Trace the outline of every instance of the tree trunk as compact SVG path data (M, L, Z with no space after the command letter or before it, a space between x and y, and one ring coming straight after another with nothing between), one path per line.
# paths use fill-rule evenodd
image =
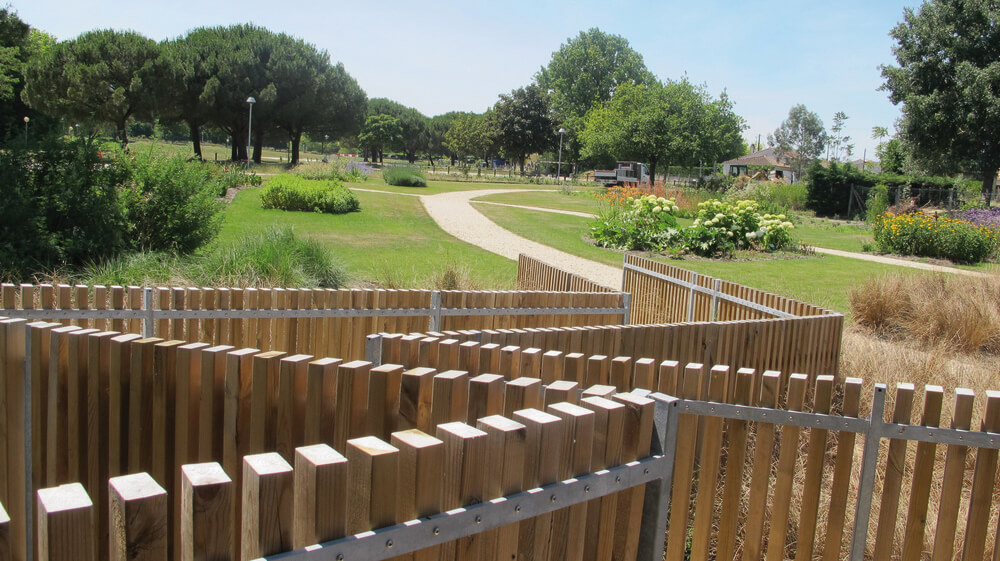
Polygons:
M382 165L384 164L384 153L382 149L378 149L378 156L379 164Z
M290 164L293 166L299 164L299 156L301 137L301 132L296 131L291 136L291 143L292 143Z
M526 157L522 155L518 157L518 159L521 177L525 175L525 163Z
M985 204L988 208L991 203L993 187L997 174L997 169L993 169L987 173L983 177L981 191L981 202Z
M410 151L406 152L407 158L409 164L414 164L416 159L415 151L413 152L408 152Z
M261 164L262 152L263 131L261 130L255 134L253 141L254 141L253 152L253 159L254 163Z
M127 129L127 120L119 123L118 126L118 131L120 135L121 143L121 148L126 149L128 144Z
M193 148L195 156L200 160L203 159L200 141L200 128L196 123L189 121L188 123L191 135L191 139L193 144Z
M651 190L653 189L655 180L656 169L657 159L653 158L649 162L649 185Z

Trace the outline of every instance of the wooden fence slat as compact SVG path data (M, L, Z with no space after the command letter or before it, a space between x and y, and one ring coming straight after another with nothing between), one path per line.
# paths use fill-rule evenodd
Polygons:
M217 462L184 465L181 469L182 481L181 514L181 548L180 557L182 561L201 561L235 559L232 548L242 529L234 527L231 515L234 492L232 481Z
M786 425L781 428L780 450L774 488L774 501L771 516L771 523L766 556L766 561L780 561L785 558L785 539L787 535L791 497L795 466L798 455L799 440L801 429L794 425ZM786 408L796 412L802 410L809 379L805 374L793 374L789 378Z
M837 456L833 470L833 484L830 492L825 541L823 549L823 561L839 561L843 543L843 536L854 455L854 446L857 434L850 431L839 431L837 442ZM846 417L857 417L860 409L860 398L863 382L860 378L853 377L845 379L842 415Z
M535 409L522 409L513 413L513 419L525 425L526 431L524 483L529 489L555 483L559 478L558 472L560 455L566 454L565 423L560 417ZM519 532L518 559L533 560L545 560L549 558L553 516L551 512L521 522Z
M367 426L366 412L368 405L369 379L371 363L363 361L353 361L339 365L337 373L337 396L338 404L336 412L334 447L343 449L348 439L360 437L366 432Z
M400 395L403 370L403 366L396 364L383 364L370 370L368 418L369 425L367 433L385 439L389 439L392 432L402 429L402 421L399 417Z
M769 492L775 425L768 423L757 423L748 502L749 505L767 505ZM742 559L746 561L758 561L761 557L765 517L764 508L758 508L749 510L747 518ZM761 391L759 401L759 407L773 408L777 407L781 373L773 371L763 372L762 380L759 385ZM674 502L675 506L683 503Z
M811 559L815 542L822 479L828 430L812 428L809 435L805 478L802 488L802 503L799 519L795 559ZM821 375L816 377L815 390L813 398L813 412L823 414L830 413L835 378L831 375Z
M731 419L726 421L726 431L729 443L727 449L725 479L719 517L716 558L733 560L738 538L738 525L744 491L744 480L748 431L746 421L738 419ZM753 385L754 370L745 368L737 370L734 386L732 402L738 405L751 405L751 389Z
M431 425L431 410L433 385L433 380L436 370L432 368L420 367L404 371L401 380L399 416L408 423L410 427L419 429L425 432L433 432Z
M444 464L444 444L441 440L416 429L392 432L390 444L399 450L399 494L396 517L398 521L407 521L429 516L442 511L441 504L442 468ZM435 546L418 551L403 558L422 561L437 561L440 548Z
M942 478L941 499L939 504L932 559L936 561L946 561L952 559L956 530L959 517L959 507L962 496L966 459L969 448L964 446L949 445ZM970 430L975 395L972 390L959 387L956 391L951 424L952 429Z
M553 404L562 402L577 403L579 390L578 384L574 381L559 380L552 383L544 388L544 402L546 406Z
M936 449L935 443L918 442L909 498L909 506L906 519L902 556L902 561L919 561L924 549L925 530L929 496L930 496ZM921 422L922 426L939 426L943 401L943 390L942 386L926 385L923 412Z
M295 453L293 503L294 507L293 540L293 547L297 549L331 540L342 538L346 535L346 506L348 471L347 459L324 443L296 448Z
M108 483L110 491L110 512L111 518L110 561L166 561L168 557L169 534L168 529L168 500L167 493L147 472L111 478Z
M293 486L293 468L280 454L272 452L243 457L242 515L241 542L241 560L248 561L292 549L292 530L291 526L294 491Z
M280 362L279 376L277 430L275 451L289 462L294 461L294 449L303 444L304 430L303 424L306 401L305 393L307 382L306 378L308 363L312 361L313 356L300 354L284 357Z
M478 419L494 415L500 415L504 413L504 398L505 386L503 377L498 374L481 374L469 379L469 397L468 414L466 422L470 424L475 423Z
M886 559L891 555L895 534L901 488L906 462L905 458L908 441L901 439L892 439L889 444L887 460L874 547L874 554L876 559ZM896 386L895 406L891 422L909 424L911 420L914 389L913 384L901 383Z
M653 400L628 393L613 395L613 400L625 406L624 413L622 456L622 464L646 458L650 455L653 429L653 420L655 405ZM616 515L615 542L612 559L626 561L637 559L644 500L646 485L638 485L618 493L618 510Z
M701 440L701 458L699 462L698 484L692 542L691 560L708 560L711 540L711 533L715 512L715 499L717 480L721 459L723 418L719 417L710 417L705 420ZM707 401L719 403L726 401L726 386L729 370L727 366L714 366L709 373Z
M523 424L498 415L494 415L478 419L476 427L487 433L487 457L484 495L491 499L509 495L523 490L524 460L527 430ZM519 526L517 522L487 532L484 537L483 549L486 553L486 559L493 561L506 561L516 558L519 546L518 542Z
M95 521L92 501L81 484L73 483L52 488L42 489L37 492L37 506L38 557L40 561L95 561L97 557L95 538Z
M348 477L347 530L349 534L353 534L390 525L395 522L395 508L398 485L398 473L399 449L375 437L364 437L346 441L346 456L348 460Z
M505 392L504 413L507 417L513 415L515 411L523 409L538 409L543 407L542 390L541 380L537 378L531 378L526 377L514 379L505 384Z
M445 511L482 502L485 496L485 475L487 455L487 433L462 422L451 422L438 425L436 429L436 436L443 442L442 461L440 470L441 488L441 508ZM442 561L450 559L474 560L480 558L484 539L482 535L474 535L449 543L443 544L440 549Z
M963 560L984 559L987 534L997 463L997 449L979 448L977 452L975 470L972 486L972 496L967 519ZM985 432L1000 432L1000 392L987 390L987 400L985 413L980 429Z
M591 468L596 471L621 464L621 452L625 405L598 397L588 397L580 400L580 406L595 412L594 444L592 454ZM587 503L587 526L590 530L585 537L584 560L610 560L614 543L614 535L617 495L612 494L601 498L592 500Z
M564 461L560 462L559 478L563 480L589 473L593 454L595 413L591 410L566 402L558 402L547 406L546 411L562 419L566 425L567 446ZM587 504L578 504L554 513L552 543L550 559L556 560L579 561L583 560L587 518Z
M466 371L450 370L445 372L440 372L433 377L432 391L431 420L432 426L437 426L446 423L460 421L464 422L468 418L469 402L469 380Z

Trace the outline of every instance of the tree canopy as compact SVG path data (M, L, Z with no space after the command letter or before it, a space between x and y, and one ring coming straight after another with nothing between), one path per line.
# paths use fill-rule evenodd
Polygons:
M401 142L403 131L398 118L386 114L377 114L368 116L359 136L359 143L371 152L373 161L377 159L381 164L384 150Z
M468 156L483 156L492 146L492 137L488 125L488 115L466 114L455 119L445 136L445 146L464 161Z
M768 135L768 143L777 148L778 153L790 155L798 176L814 162L822 153L828 138L821 120L817 114L808 110L804 104L798 104L790 109L788 116L772 134Z
M696 165L704 161L712 162L742 154L745 148L740 134L746 126L743 120L732 111L731 104L725 94L715 101L702 89L685 80L641 85L623 84L612 99L602 107L588 113L585 126L581 135L583 157L642 161L648 165L652 183L658 164L679 165Z
M943 158L957 171L971 172L982 181L982 201L991 201L993 183L1000 165L1000 74L1000 5L986 0L932 0L922 4L917 12L906 7L903 20L889 33L897 43L892 49L900 66L883 65L884 88L893 104L902 104L902 132L915 157L933 160Z
M514 90L509 94L501 94L500 99L494 106L489 122L497 145L504 155L518 163L523 175L526 155L539 152L551 146L554 137L553 122L550 113L548 96L536 84Z
M32 107L51 115L96 125L105 124L114 127L122 144L127 145L127 125L130 118L152 118L155 105L154 89L149 84L154 78L153 67L160 51L157 43L134 32L110 30L99 30L85 33L72 40L58 43L36 56L26 70L27 82L23 96Z
M655 77L648 71L641 55L630 47L628 41L621 36L605 33L596 28L591 28L570 39L554 52L548 65L540 69L535 78L537 85L550 94L554 116L557 122L567 128L566 142L564 146L570 161L576 161L579 155L578 134L583 127L586 113L611 99L621 84L645 84L655 81Z
M415 109L385 98L375 98L369 101L368 115L389 115L396 118L401 128L401 135L396 144L386 145L387 149L401 149L410 163L415 162L417 152L426 150L429 145L428 118Z

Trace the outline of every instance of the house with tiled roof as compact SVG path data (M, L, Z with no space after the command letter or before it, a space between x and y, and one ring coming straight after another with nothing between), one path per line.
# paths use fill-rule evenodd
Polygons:
M768 148L743 156L722 162L723 173L734 176L746 175L759 179L782 179L787 183L793 183L798 179L789 161L795 156L795 152L786 152L779 154L776 148Z

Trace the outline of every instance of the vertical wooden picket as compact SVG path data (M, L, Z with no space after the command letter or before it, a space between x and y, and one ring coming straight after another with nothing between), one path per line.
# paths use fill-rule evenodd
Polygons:
M240 542L235 537L240 534L242 528L234 527L231 515L234 490L232 481L218 463L185 464L181 469L182 486L180 526L181 538L180 561L224 560L239 559L233 548Z
M346 506L348 470L347 459L324 443L296 448L295 454L294 477L294 524L293 547L297 549L331 540L342 538L346 535Z
M110 516L111 522L110 561L167 561L169 540L168 507L167 492L147 473L136 474L111 478L108 483L110 491Z
M292 521L293 485L293 470L290 464L277 453L267 453L243 457L243 469L241 550L241 558L246 561L292 549L292 529L290 524L281 521Z
M40 561L96 561L97 557L93 503L83 487L79 482L52 488L42 489L37 492L37 514L38 556Z

